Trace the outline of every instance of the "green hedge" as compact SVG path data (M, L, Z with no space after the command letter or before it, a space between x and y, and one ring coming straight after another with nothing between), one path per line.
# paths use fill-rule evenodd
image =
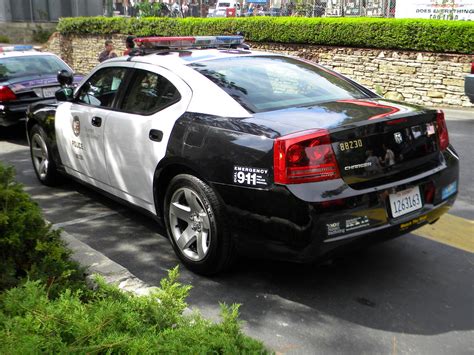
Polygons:
M244 32L247 40L257 42L298 43L335 46L344 46L368 48L396 49L439 52L472 53L474 49L474 23L467 21L455 21L408 19L337 18L268 17L234 18L189 18L183 19L161 18L120 18L85 17L81 18L64 18L59 21L58 30L63 34L93 34L97 35L124 34L132 34L138 36L160 35L164 36L233 34L240 31Z

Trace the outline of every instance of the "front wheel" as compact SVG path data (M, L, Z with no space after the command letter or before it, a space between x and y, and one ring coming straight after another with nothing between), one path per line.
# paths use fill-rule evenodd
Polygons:
M169 238L176 253L185 266L196 273L207 275L211 275L223 270L230 265L233 255L233 250L225 219L225 212L221 202L211 187L197 177L186 174L179 174L172 179L165 195L164 208L164 218Z
M42 128L38 125L32 127L30 134L30 153L34 169L38 180L45 185L50 186L56 186L60 181L60 176L57 171L56 166L51 156L51 150L49 145L47 142L46 134Z

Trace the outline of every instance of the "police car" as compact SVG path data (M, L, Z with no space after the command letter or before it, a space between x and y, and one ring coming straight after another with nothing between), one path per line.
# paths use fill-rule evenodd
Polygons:
M239 251L259 257L308 262L327 257L346 249L399 236L439 219L455 201L458 187L459 158L450 143L443 112L384 99L358 84L315 63L283 55L240 49L242 37L215 37L139 38L136 55L109 60L96 67L74 91L67 87L57 93L58 103L38 103L30 107L27 124L33 165L39 180L45 185L55 185L62 175L72 177L163 220L175 253L189 269L202 274L211 274L224 270ZM71 79L60 75L63 85Z
M52 54L33 51L33 47L28 45L0 47L0 126L9 126L17 123L21 120L25 119L28 105L37 101L47 98L53 98L56 91L60 88L56 77L58 70L67 70L72 72L71 68L58 57Z

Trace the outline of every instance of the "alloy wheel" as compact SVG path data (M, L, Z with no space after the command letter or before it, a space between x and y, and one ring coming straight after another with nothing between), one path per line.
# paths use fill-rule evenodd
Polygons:
M196 192L186 187L182 187L175 191L171 198L169 208L169 218L171 233L173 238L183 255L193 261L200 261L204 259L208 252L211 239L210 222L210 218L201 199Z
M37 172L41 180L45 180L48 172L49 160L48 151L46 143L39 133L35 133L32 138L31 146L32 156L33 161L35 169Z

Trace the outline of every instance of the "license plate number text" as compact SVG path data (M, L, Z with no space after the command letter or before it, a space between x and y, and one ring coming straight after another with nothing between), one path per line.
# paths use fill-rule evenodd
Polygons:
M422 208L422 201L419 186L396 193L389 195L390 206L393 218L396 218Z

